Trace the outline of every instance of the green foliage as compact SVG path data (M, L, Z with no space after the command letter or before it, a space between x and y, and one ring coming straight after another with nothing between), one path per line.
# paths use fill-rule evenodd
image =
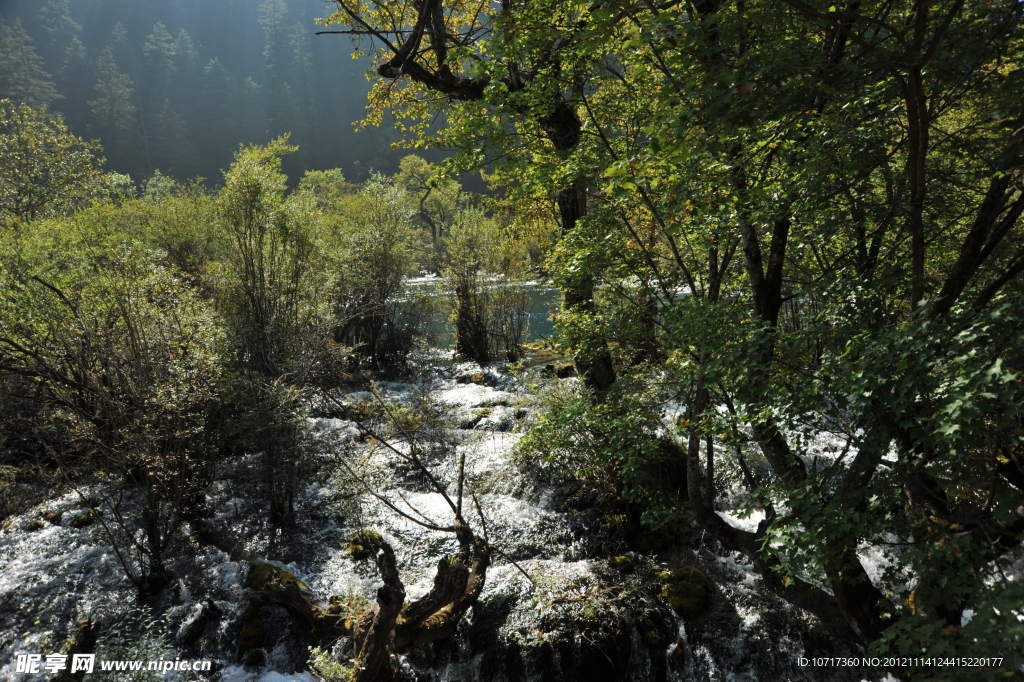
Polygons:
M313 464L301 409L303 392L279 379L270 377L254 371L240 370L226 373L216 389L218 397L209 416L208 438L225 465L222 474L237 479L240 486L256 491L268 505L270 520L276 524L289 524L294 518L294 499L298 483ZM252 453L258 453L253 466L246 465L239 468L234 465Z
M52 231L29 240L10 237L4 241L9 251L0 266L5 288L11 293L0 310L0 333L7 357L13 360L15 370L39 380L58 403L73 411L81 421L83 433L99 440L105 448L131 451L144 460L165 451L164 439L171 438L183 446L202 432L202 413L211 395L209 382L220 374L221 337L216 318L205 304L171 271L160 265L155 255L134 243L112 252ZM153 462L158 468L171 463ZM159 475L176 475L169 470Z
M320 221L308 195L300 194L285 198L286 179L281 170L282 157L296 149L284 135L265 146L245 146L237 153L233 164L225 174L225 184L217 200L219 222L226 233L228 248L223 271L217 281L218 301L229 323L241 365L271 378L287 372L300 377L311 367L310 349L323 344L328 332L326 302L317 294L327 286L316 252Z
M71 210L87 201L99 189L102 160L97 157L98 147L72 134L62 120L22 104L3 98L0 102L0 221L12 218L24 221Z
M454 319L456 330L456 350L462 355L482 363L497 359L513 362L520 358L528 323L526 293L515 284L526 276L526 256L516 242L500 229L499 225L478 208L464 208L456 216L446 243L447 256L445 274L455 295Z
M223 337L219 321L206 303L150 251L136 243L105 244L88 233L46 229L38 224L32 232L4 234L0 281L9 294L0 305L0 353L4 370L37 383L44 391L49 404L69 414L72 424L68 439L76 445L65 453L69 470L82 470L113 484L104 504L114 512L112 521L101 524L128 575L143 594L160 589L167 579L164 561L182 519L194 511L205 481L207 414L222 367ZM137 491L142 503L139 515L125 515L118 483Z
M524 472L539 480L575 491L574 502L594 515L620 513L635 508L641 510L639 521L648 529L673 528L685 515L680 503L685 497L685 478L678 450L667 443L661 435L660 408L655 391L635 392L624 385L604 400L598 400L578 382L559 382L545 397L541 405L542 414L531 426L517 448L517 457Z
M521 202L546 202L560 212L562 235L548 266L569 307L558 318L562 340L582 368L611 354L624 378L605 396L566 395L554 401L523 445L557 479L576 477L605 500L638 499L649 512L660 507L649 482L632 481L646 423L655 424L669 397L687 407L678 429L686 440L692 504L707 529L777 569L782 583L799 595L816 594L818 615L853 626L835 630L869 641L904 625L898 605L916 585L918 619L933 630L957 626L963 609L988 596L986 579L1015 557L1024 528L1014 510L1021 488L1020 316L1003 305L1021 295L1022 138L1020 6L1012 1L939 7L905 2L826 7L765 2L678 7L631 3L615 8L540 1L473 9L452 2L412 56L378 45L382 79L370 95L369 123L390 109L414 143L440 142L458 150L450 166L469 170L493 160L493 178ZM769 521L753 534L720 523L717 463L738 468L749 506L765 510ZM327 22L413 30L428 19L423 8L408 6L396 14L382 3L344 3ZM872 581L857 556L865 544L885 547L892 570ZM639 415L650 393L642 380L653 363L665 390ZM471 37L454 49L434 38L443 31ZM748 466L756 448L765 472ZM958 653L971 654L968 642L954 638Z
M199 183L180 184L158 172L145 183L143 195L137 199L129 178L105 176L106 194L111 200L98 202L76 213L74 217L53 228L76 232L86 232L108 243L120 240L138 240L154 250L154 255L183 275L205 292L212 291L215 264L224 258L229 248L225 235L209 228L217 222L216 198Z
M307 170L299 180L297 191L312 194L318 206L325 209L337 208L343 197L356 191L356 186L347 182L341 169L329 169L327 170Z
M147 606L135 606L102 631L97 644L97 657L103 660L136 660L147 661L173 658L173 650L167 620L157 615ZM145 671L106 673L99 672L98 667L94 677L100 680L135 682L151 682L159 677L156 673Z
M351 666L334 660L329 651L311 646L309 659L307 663L310 669L317 677L325 682L350 682L353 678L354 671Z
M418 269L423 254L424 238L412 223L413 211L408 193L391 180L377 174L366 182L358 193L346 197L338 214L333 217L330 232L334 245L332 252L335 298L336 340L355 348L357 353L383 368L401 365L425 331L432 305L427 296L417 296L406 287L404 280Z

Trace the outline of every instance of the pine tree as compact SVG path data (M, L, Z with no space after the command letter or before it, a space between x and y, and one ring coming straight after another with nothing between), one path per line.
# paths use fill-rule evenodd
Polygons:
M50 105L60 97L52 78L44 67L44 61L34 48L31 39L22 26L17 20L11 25L0 24L0 99L4 98L26 103L35 108L42 108Z
M264 34L265 88L268 111L268 125L272 134L279 134L293 131L299 112L294 89L289 77L293 72L291 67L296 52L291 42L287 23L287 7L283 0L264 0L259 7L258 20Z
M192 130L198 148L202 150L204 162L198 173L206 177L215 177L222 164L220 159L229 158L237 146L237 141L243 139L254 139L246 125L246 113L241 102L239 85L219 59L213 58L205 65L200 73L195 99L202 104L195 109Z
M82 27L71 15L69 0L44 0L39 6L34 18L35 24L32 28L33 34L37 36L40 42L40 49L50 70L60 75L77 60L84 57L84 46L80 39Z
M153 69L153 75L165 80L173 73L175 66L175 57L177 53L177 46L174 38L163 23L156 22L151 32L147 37L143 46L143 53L149 68Z
M88 127L91 133L102 139L109 156L116 167L128 170L134 174L141 170L136 167L134 150L136 146L137 125L133 83L130 77L119 69L110 46L101 53L96 66L96 79L93 89L95 97L88 101L90 115Z

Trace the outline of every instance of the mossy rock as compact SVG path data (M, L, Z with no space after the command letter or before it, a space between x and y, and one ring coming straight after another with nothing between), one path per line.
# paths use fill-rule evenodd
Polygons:
M62 512L55 510L46 510L41 513L41 518L47 522L53 525L59 525L62 517Z
M45 525L44 521L40 519L34 519L26 522L21 525L20 529L27 532L34 532L42 529Z
M266 666L267 660L267 654L265 650L261 648L257 648L246 651L242 657L241 661L244 667L248 671L256 671Z
M469 377L470 383L482 385L486 383L487 378L485 374L481 372L476 372Z
M657 628L651 628L644 630L642 634L643 640L648 647L655 648L660 648L665 646L665 639Z
M634 562L631 557L624 555L620 555L618 556L614 556L609 559L609 565L613 568L620 571L627 571L633 568Z
M483 414L474 413L470 413L467 417L459 421L457 425L459 429L466 430L473 429L483 420L484 416Z
M667 623L660 619L656 613L646 610L641 612L636 627L646 645L653 649L663 650L671 644L676 633L674 629L670 628Z
M252 565L246 578L245 587L256 590L263 590L273 585L278 585L286 588L293 585L304 591L309 592L309 587L292 573L273 564L258 562Z
M567 378L576 376L577 372L574 363L564 363L554 367L554 375L558 378Z
M710 597L711 589L711 582L702 571L694 566L686 566L663 571L658 576L662 581L661 594L675 611L685 618L690 618L700 615L706 608Z
M192 646L196 644L203 635L210 624L218 622L223 614L213 601L209 599L201 605L200 610L196 616L182 624L178 634L178 641L187 646Z
M94 523L100 516L99 509L91 508L73 517L68 525L73 528L79 529L84 528Z

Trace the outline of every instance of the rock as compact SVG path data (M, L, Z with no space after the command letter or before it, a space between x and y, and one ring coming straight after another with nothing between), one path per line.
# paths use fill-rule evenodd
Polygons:
M511 431L516 427L517 421L515 416L516 410L506 406L498 405L490 408L479 408L478 412L483 416L475 426L476 429L488 431L501 432L507 432Z
M491 368L470 368L459 373L455 377L456 384L473 384L491 387L492 388L499 388L508 383L507 379Z
M484 415L478 412L472 411L461 411L456 417L457 428L464 430L474 429L483 419Z
M264 623L261 613L261 606L256 602L251 602L242 613L239 620L238 648L244 662L248 652L255 650L261 647L265 638Z
M309 587L290 572L273 564L262 562L255 562L251 567L245 582L245 587L256 590L265 590L272 587L279 587L287 588L294 585L300 589L309 592Z
M87 527L99 519L100 515L99 509L91 508L76 515L72 518L68 525L73 528L79 529Z
M710 581L702 571L694 566L686 566L662 571L659 576L663 583L661 590L661 594L675 611L685 618L691 618L699 615L704 611L708 603L711 589Z
M541 371L542 375L550 377L562 378L563 379L577 376L576 366L570 362L562 362L560 363L548 363L544 365Z
M247 670L256 670L264 667L267 662L267 655L265 650L260 648L247 650L240 660Z
M444 671L444 675L425 679L480 680L507 682L526 680L628 680L655 682L683 678L666 657L667 646L675 630L673 613L660 601L620 576L587 562L525 561L522 568L543 579L531 590L516 571L507 565L496 570L465 631L465 648L439 646L429 652L422 650L409 654L418 670Z
M294 672L305 667L309 646L322 644L330 638L337 638L337 619L326 615L316 602L308 586L291 572L279 566L263 561L253 562L245 581L246 599L235 625L237 629L237 659L248 668L265 665L268 652L273 651L276 665Z
M570 363L565 363L559 365L554 368L554 375L558 378L567 378L576 376L577 373L574 364Z
M619 571L627 571L633 568L634 564L633 560L630 556L623 555L614 556L609 559L609 565Z
M177 637L178 641L186 646L192 646L196 644L206 631L209 625L218 623L222 615L221 611L212 600L208 599L195 607L193 612L181 625L178 630Z
M461 384L471 383L483 385L486 383L486 377L483 372L476 372L468 375L463 375L456 377L457 383L463 383Z

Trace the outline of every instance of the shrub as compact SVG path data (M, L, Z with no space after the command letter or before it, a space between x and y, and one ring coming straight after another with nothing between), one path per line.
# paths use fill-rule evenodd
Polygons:
M319 218L310 198L304 193L285 199L286 176L281 172L282 157L296 150L284 135L265 146L242 146L225 177L225 185L218 198L218 212L228 245L228 252L218 282L218 301L227 319L241 366L270 378L286 374L301 378L307 369L297 361L308 357L303 344L321 344L327 331L321 291L325 284L317 267L317 233Z
M409 195L392 181L377 174L365 183L361 191L343 204L343 212L336 217L335 232L339 247L334 251L336 318L335 340L355 348L357 353L385 369L403 364L419 338L424 335L431 316L431 302L426 296L410 296L404 280L417 270L424 249L423 236L415 230L412 222L413 212Z
M680 502L685 499L684 462L680 452L661 433L660 408L652 391L641 392L624 378L621 392L614 391L603 400L596 400L591 391L578 382L561 382L548 392L541 405L541 415L531 426L517 449L517 460L527 474L546 483L575 491L570 501L594 515L614 516L625 512L650 531L671 528L684 517Z
M280 380L270 379L256 372L242 370L225 374L218 388L219 399L210 418L210 434L223 461L242 465L227 473L239 480L243 488L257 491L267 503L271 522L276 526L290 525L294 518L294 496L302 473L300 465L308 464L304 425L300 414L302 392ZM257 454L254 460L243 460L244 455Z
M96 192L102 192L103 186L98 146L72 134L62 120L23 104L16 104L10 100L0 99L0 221L11 218L27 222L45 215L68 211L87 202Z
M137 244L124 244L118 251L91 248L62 232L45 232L30 240L7 236L7 254L0 262L0 283L8 294L0 303L0 360L6 370L41 385L49 403L69 414L77 448L96 475L115 484L107 505L117 512L111 516L125 521L117 527L104 525L130 578L143 592L159 588L165 578L164 561L179 524L201 500L205 482L204 443L205 416L221 369L222 338L215 314L179 277L159 263L159 257ZM139 514L125 517L117 491L124 486L137 491L141 501Z
M528 297L514 282L525 274L525 258L509 240L504 239L496 223L477 209L466 209L461 212L447 243L448 262L445 272L455 297L454 319L456 330L456 350L461 355L483 363L498 359L512 362L520 358L522 344L527 331L528 315L527 311Z

